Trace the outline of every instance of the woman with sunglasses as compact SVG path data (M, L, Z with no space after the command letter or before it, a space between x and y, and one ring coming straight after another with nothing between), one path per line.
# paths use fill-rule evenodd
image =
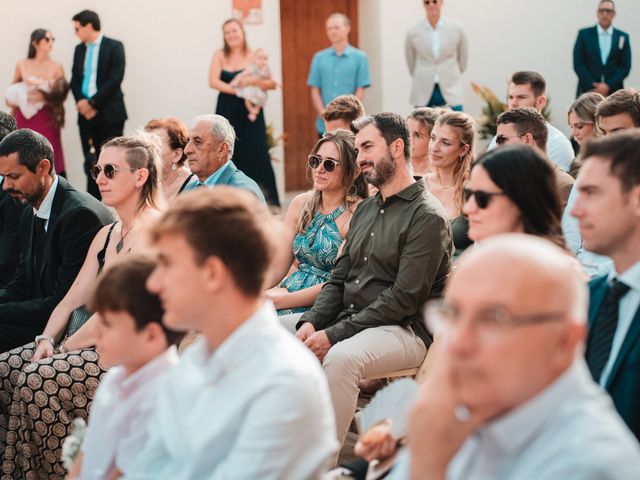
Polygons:
M469 115L462 112L447 111L438 117L431 132L429 146L429 154L433 173L429 173L425 177L429 190L442 204L448 213L452 228L456 256L469 246L471 242L467 236L468 222L462 212L463 200L463 189L468 177L471 164L473 160L473 150L475 131L473 119Z
M470 179L464 190L465 200L463 211L469 218L469 237L476 242L496 234L521 232L543 237L564 248L564 242L560 222L562 212L558 188L553 168L545 158L535 149L525 145L508 145L497 149L488 151L475 162L471 171Z
M328 280L345 237L354 211L359 202L368 196L367 184L359 174L356 162L356 153L353 134L345 130L335 130L327 133L314 145L308 160L309 170L313 180L313 189L294 198L285 215L286 244L293 246L288 255L276 268L280 278L288 271L287 275L280 285L267 291L267 296L272 300L280 315L303 313L311 307L323 284Z
M604 100L603 96L596 92L588 92L579 96L570 107L568 113L568 124L571 129L573 138L580 147L590 139L599 135L599 132L596 126L596 111L598 104ZM580 167L580 163L577 156L572 163L570 173L576 177Z
M38 132L45 136L51 142L54 152L54 168L57 173L65 176L65 166L60 133L60 129L64 124L65 114L63 104L68 93L69 87L65 79L62 65L49 57L53 46L54 38L50 31L39 28L32 32L29 45L27 58L19 61L16 65L12 84L6 91L6 100L8 105L12 107L18 128L28 128Z
M91 173L97 184L105 204L115 209L119 220L99 231L91 245L83 265L68 293L54 310L37 344L31 343L0 355L0 415L4 415L10 430L0 440L5 444L3 469L6 475L10 469L15 478L63 478L65 472L60 462L60 446L67 435L72 421L77 417L87 418L89 406L104 371L95 348L97 318L93 316L75 333L58 344L70 331L71 323L85 319L91 315L83 306L94 284L98 273L112 262L130 252L146 248L145 225L159 217L163 202L160 189L160 147L155 136L141 134L137 136L117 137L104 144L97 164L93 166Z

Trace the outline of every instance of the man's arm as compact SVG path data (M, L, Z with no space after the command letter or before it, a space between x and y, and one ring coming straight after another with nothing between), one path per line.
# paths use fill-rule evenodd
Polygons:
M23 208L12 200L6 192L0 192L0 286L6 285L14 276L19 258L20 246L20 220Z
M84 47L81 45L77 45L74 54L74 58L72 67L72 71L70 83L70 87L76 102L84 98L81 90L83 73L83 66L81 60L81 49Z
M313 58L311 64L308 77L307 84L311 89L311 97L312 103L319 116L321 114L324 108L320 90L321 84L320 60L317 52Z
M583 32L579 32L578 36L575 43L573 53L573 67L578 78L581 90L586 91L592 90L595 80L592 76L585 61L586 55L587 55Z
M427 297L435 281L451 243L451 232L447 220L439 216L425 213L416 218L406 234L406 239L399 260L399 266L395 282L378 296L375 301L355 315L325 329L329 341L333 344L350 337L368 328L386 325L400 324L404 318L416 314Z
M615 67L614 73L607 83L610 87L618 84L622 84L625 78L629 75L631 67L631 53L629 36L622 33L618 40L624 42L621 53L622 61L617 65ZM612 48L618 48L618 45L612 45Z
M125 55L123 43L115 40L111 40L112 46L107 73L107 78L98 88L97 92L91 99L92 106L97 110L101 110L103 107L119 89L124 77L125 67ZM103 42L107 40L103 38Z
M460 26L460 41L458 45L458 53L457 57L459 68L462 74L466 70L468 59L468 42L466 34L463 28Z
M415 60L416 56L415 49L413 44L411 32L409 31L406 36L405 41L405 57L407 66L412 76L414 71L415 65Z
M320 90L318 87L311 87L311 99L312 103L318 114L319 115L321 115L324 108L323 102L321 97Z

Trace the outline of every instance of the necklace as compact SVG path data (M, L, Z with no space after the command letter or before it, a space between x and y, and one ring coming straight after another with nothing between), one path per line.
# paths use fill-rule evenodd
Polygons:
M129 234L133 228L133 225L123 236L123 230L124 226L123 223L120 232L120 239L116 245L115 247L116 251L116 254L119 254L122 250L124 246L124 241Z

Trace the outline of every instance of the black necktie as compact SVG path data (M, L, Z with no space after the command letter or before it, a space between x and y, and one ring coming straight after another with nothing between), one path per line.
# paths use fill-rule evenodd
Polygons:
M32 254L33 258L34 278L38 278L39 271L42 264L42 260L46 236L45 225L47 220L36 216L34 219L33 250Z
M604 368L609 358L613 339L617 327L619 312L619 303L622 297L629 291L630 287L616 279L614 279L609 283L607 292L593 324L589 337L586 359L592 375L595 381L599 382Z

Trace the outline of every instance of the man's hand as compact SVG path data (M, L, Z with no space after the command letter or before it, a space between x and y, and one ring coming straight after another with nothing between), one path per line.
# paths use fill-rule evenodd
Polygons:
M54 347L49 341L45 339L46 340L41 340L38 344L36 349L31 359L34 363L42 359L52 357L54 353Z
M322 362L325 356L331 347L332 346L324 330L321 330L314 333L307 338L304 343L318 358Z
M311 335L315 333L315 328L310 322L306 322L297 330L296 335L296 337L303 342L305 342Z
M87 99L80 99L76 104L77 111L83 116L92 108Z
M606 97L609 94L610 90L609 86L606 83L602 82L595 82L594 84L593 82L594 91Z
M397 440L392 437L391 430L391 426L389 422L382 422L363 433L358 440L354 449L354 453L359 457L363 458L369 462L376 460L382 461L393 455L397 449Z
M84 116L86 120L90 121L91 120L97 115L97 110L90 106L89 109L82 115Z

